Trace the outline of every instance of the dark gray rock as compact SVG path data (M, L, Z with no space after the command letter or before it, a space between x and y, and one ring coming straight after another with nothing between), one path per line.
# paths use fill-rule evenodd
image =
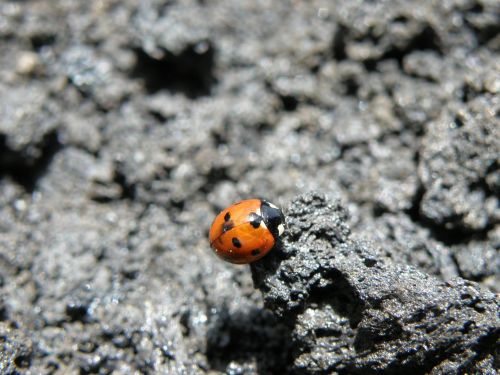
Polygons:
M35 350L28 334L5 322L0 322L0 371L2 374L11 375L17 374L21 371L26 371L31 365L32 358ZM4 318L3 304L0 304L0 317Z
M466 106L444 110L437 120L429 126L423 141L419 171L424 190L420 209L422 216L446 230L460 230L464 232L478 232L494 226L500 221L499 198L500 188L499 182L500 121L498 114L500 107L499 97L486 95L471 100Z
M478 242L474 242L466 246L456 246L453 252L461 275L463 277L470 280L487 280L491 287L495 289L498 287L498 271L500 268L499 258L497 253L498 245L490 247Z
M460 276L493 291L500 291L498 200L499 175L495 155L500 153L495 136L500 88L497 2L475 0L358 2L314 0L304 2L127 0L88 1L43 0L35 1L0 1L0 316L6 354L1 357L2 368L21 373L154 373L185 374L212 373L251 374L286 373L294 367L315 368L303 347L319 348L305 325L296 331L284 325L287 320L265 311L260 291L254 288L249 268L224 264L210 252L206 238L214 214L238 199L261 196L283 206L305 191L324 191L346 203L353 231L373 240L374 245L359 244L348 233L344 211L338 209L336 222L317 221L316 228L325 230L324 249L334 241L339 248L377 254L385 271L397 263L403 271L397 286L417 275L405 267L416 266L432 287ZM330 322L316 334L327 342L336 335L338 348L353 347L355 328L329 304L332 293L312 295L317 304L304 311L312 325ZM410 335L407 342L397 335L398 326L375 317L367 320L406 351L418 340ZM318 243L306 220L288 241L288 250ZM289 271L282 291L300 311L302 283ZM340 358L336 352L314 351L314 362L329 365ZM317 265L308 257L297 269L305 278L330 257L322 257ZM477 372L487 373L492 368L490 355L470 360ZM328 209L313 198L307 211L327 216ZM367 365L362 352L359 361L349 357L354 370ZM457 367L448 356L441 372L453 372ZM431 350L418 363L433 367ZM15 361L17 350L28 353L29 361ZM379 269L361 265L367 279ZM463 127L446 128L458 118ZM401 307L404 314L420 303ZM357 278L346 266L342 274ZM394 297L381 293L389 305ZM348 288L343 300L353 300ZM466 357L458 350L457 361Z
M262 291L266 306L288 322L292 330L295 369L305 373L339 372L344 373L396 373L409 372L442 374L470 372L496 373L496 347L500 334L499 301L494 294L480 290L477 284L460 279L444 282L407 265L395 262L385 256L381 250L351 234L346 223L347 217L345 210L338 202L330 203L322 194L310 193L297 198L287 210L288 235L284 239L282 246L261 262L252 265L253 278L257 287Z
M454 252L440 241L433 238L432 233L429 229L416 226L408 215L386 213L376 220L361 227L357 228L361 233L369 233L369 237L376 247L382 249L383 255L388 257L398 263L412 265L429 274L435 275L446 281L458 276L462 274L454 260ZM463 251L470 251L469 244L463 246ZM479 267L483 264L476 259L473 263Z
M18 170L25 168L36 174L42 168L46 159L58 149L59 145L58 135L60 106L49 98L46 88L38 84L34 84L30 87L13 87L9 85L0 84L0 95L3 99L0 103L0 116L2 120L0 124L0 167L6 174L10 174L26 184L30 184Z

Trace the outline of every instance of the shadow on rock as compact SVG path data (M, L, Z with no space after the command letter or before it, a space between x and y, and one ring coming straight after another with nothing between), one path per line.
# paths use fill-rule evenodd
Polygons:
M274 317L272 313L266 310L254 308L247 311L240 311L231 314L227 308L223 308L215 319L207 335L207 355L211 368L220 371L225 371L229 373L246 373L246 369L255 368L259 374L282 374L291 373L287 369L291 356L291 332Z

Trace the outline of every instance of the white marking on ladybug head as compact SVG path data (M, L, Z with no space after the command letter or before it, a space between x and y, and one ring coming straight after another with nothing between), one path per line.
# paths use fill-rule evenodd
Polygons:
M267 229L267 227L263 219L262 220L262 215L260 207L256 209L255 213L261 218L260 222L260 226L264 229Z
M279 210L279 208L275 205L269 202L266 203L271 207Z
M267 229L267 225L265 224L264 220L261 220L260 225L263 229Z
M278 235L280 236L284 233L285 229L284 225L283 224L279 224L278 227Z

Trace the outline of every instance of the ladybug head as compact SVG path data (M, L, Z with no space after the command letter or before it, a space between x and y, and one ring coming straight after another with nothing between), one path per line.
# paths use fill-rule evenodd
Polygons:
M275 238L277 238L283 234L285 227L285 218L283 212L276 206L268 201L262 200L261 209L261 214L263 218L264 222L266 226Z

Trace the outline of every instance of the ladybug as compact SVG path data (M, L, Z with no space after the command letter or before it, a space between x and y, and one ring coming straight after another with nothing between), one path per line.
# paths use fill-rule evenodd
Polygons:
M217 215L212 224L209 235L210 244L215 253L221 258L226 261L237 264L246 264L260 259L266 255L274 246L278 238L283 234L284 230L285 219L281 210L273 204L265 200L257 199L250 199L241 201L232 205L225 209Z

